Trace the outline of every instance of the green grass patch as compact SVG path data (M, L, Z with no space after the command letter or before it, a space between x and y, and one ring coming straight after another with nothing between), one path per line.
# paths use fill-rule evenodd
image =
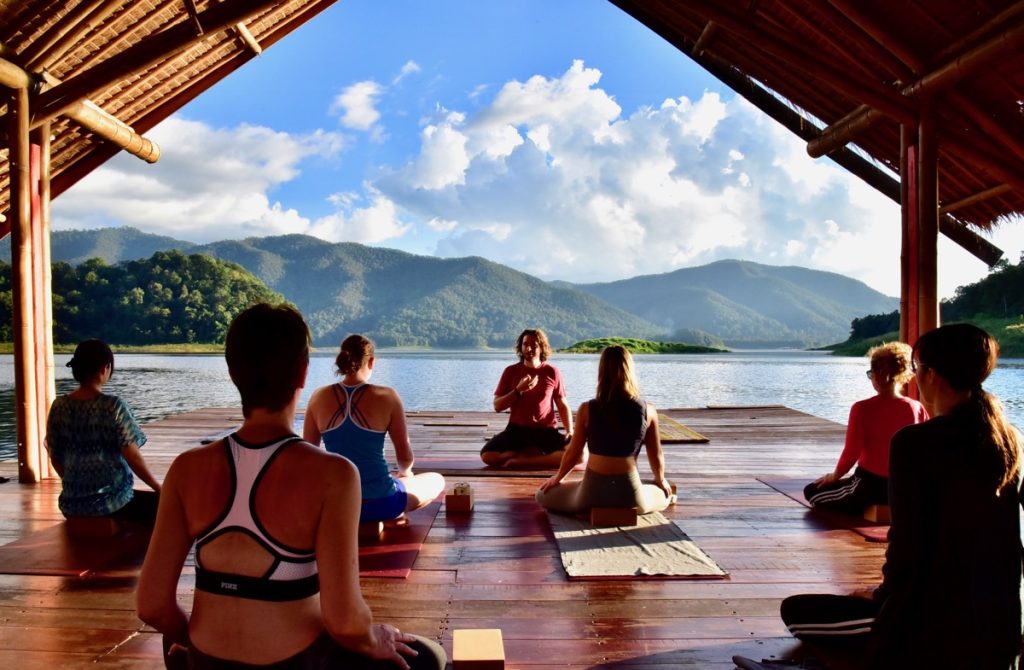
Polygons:
M559 353L600 353L606 346L620 345L626 348L633 354L692 353L721 353L729 351L724 349L680 343L660 342L632 338L610 337L589 339L578 342L564 348L558 349Z
M970 319L962 320L984 329L995 337L999 343L1001 357L1014 358L1024 358L1024 318L1020 317L1010 318L998 318L983 316L977 316ZM887 342L899 341L899 333L894 331L877 337L859 340L851 340L824 348L834 355L851 356L865 356L871 347Z

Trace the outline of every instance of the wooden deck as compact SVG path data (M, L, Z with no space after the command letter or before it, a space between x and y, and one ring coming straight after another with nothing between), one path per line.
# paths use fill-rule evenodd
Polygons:
M671 409L667 414L710 438L710 444L665 444L669 475L679 488L679 503L666 512L731 575L725 581L567 581L546 517L531 497L544 473L495 473L481 470L477 454L483 439L503 427L507 416L488 412L410 412L409 424L419 469L444 471L449 483L468 481L474 489L477 504L471 515L447 515L442 507L408 580L363 579L363 591L378 620L394 623L404 630L440 639L450 654L453 629L501 628L509 668L665 667L730 668L733 653L758 658L808 653L827 660L821 649L804 649L789 636L778 617L779 600L797 592L843 592L872 585L879 576L885 545L867 542L849 530L830 529L798 504L757 481L756 476L816 476L831 470L841 448L845 428L840 425L782 407ZM159 636L136 620L132 603L137 570L75 577L0 575L0 668L161 668ZM0 474L13 480L0 486L0 545L62 521L56 503L60 482L18 485L15 463L3 462ZM150 441L143 450L153 470L161 475L178 452L241 421L239 409L208 409L165 419L145 426ZM179 587L184 607L190 604L193 576L187 568Z

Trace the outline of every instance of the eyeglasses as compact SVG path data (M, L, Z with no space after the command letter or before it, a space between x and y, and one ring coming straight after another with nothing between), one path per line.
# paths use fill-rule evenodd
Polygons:
M873 371L869 369L869 370L866 371L866 374L867 378L871 379L873 375Z

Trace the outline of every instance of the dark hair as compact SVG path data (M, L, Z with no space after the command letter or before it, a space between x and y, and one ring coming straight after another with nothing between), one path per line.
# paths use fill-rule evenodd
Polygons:
M545 361L549 358L552 352L550 344L546 335L542 329L525 329L518 337L516 343L515 351L521 362L524 357L522 349L522 345L525 337L530 336L534 337L538 344L540 361Z
M596 394L597 399L603 406L615 400L625 398L638 399L640 395L635 375L632 356L628 349L620 345L610 345L603 350L599 360L598 379Z
M998 342L984 330L971 324L962 323L943 326L922 335L914 346L914 354L919 368L932 370L949 384L954 390L970 392L970 402L974 403L988 431L981 436L984 442L994 448L998 453L1001 464L997 492L1015 482L1020 470L1020 436L1006 418L999 399L982 389L982 384L996 366L999 352Z
M340 349L335 361L338 373L342 375L350 374L359 370L365 362L374 356L375 350L374 343L363 335L353 334L345 338L341 344Z
M294 307L286 304L276 305L261 303L249 307L235 318L228 329L225 344L225 355L230 376L241 396L243 415L247 417L253 408L263 408L273 411L281 410L290 402L296 389L303 386L309 359L310 332L302 316Z
M66 365L71 368L74 379L81 384L87 383L96 377L107 365L111 366L111 375L114 368L114 358L110 347L100 339L88 339L78 344L72 358Z

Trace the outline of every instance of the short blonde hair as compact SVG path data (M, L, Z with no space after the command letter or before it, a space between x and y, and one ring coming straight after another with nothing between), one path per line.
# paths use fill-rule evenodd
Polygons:
M911 363L913 350L908 344L901 342L889 342L871 348L867 354L870 359L871 370L881 383L888 385L893 384L901 386L909 382L913 375Z

